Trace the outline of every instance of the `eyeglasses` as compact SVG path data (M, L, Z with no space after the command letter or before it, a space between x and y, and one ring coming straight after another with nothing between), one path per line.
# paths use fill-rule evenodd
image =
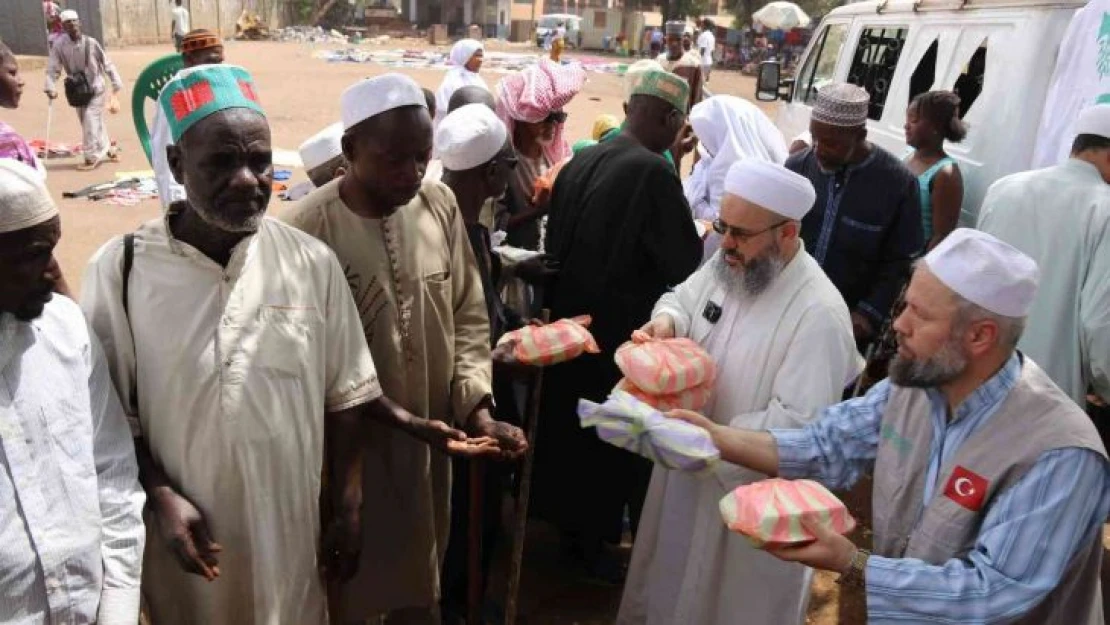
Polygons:
M789 219L778 222L762 230L754 232L750 232L738 227L731 226L727 224L719 218L713 221L712 226L714 231L719 234L724 235L728 234L741 243L745 243L754 238L760 235L775 229L791 221Z
M568 117L568 113L561 111L553 111L544 119L544 123L562 124L566 122Z

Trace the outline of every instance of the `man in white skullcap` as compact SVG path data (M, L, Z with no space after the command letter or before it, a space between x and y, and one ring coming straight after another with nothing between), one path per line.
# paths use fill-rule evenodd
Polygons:
M957 228L917 264L905 296L906 307L893 324L900 344L887 378L862 397L823 409L816 421L800 429L728 428L686 410L672 415L708 428L724 460L775 477L816 479L832 489L847 489L866 473L873 472L873 553L855 547L848 539L811 520L802 521L817 539L810 543L768 549L776 557L843 574L840 582L865 589L869 622L1015 623L1033 625L1095 625L1103 621L1099 584L1103 523L1110 512L1110 463L1091 421L1030 358L1015 350L1037 290L1038 267L1030 257L989 234Z
M849 312L838 292L811 256L799 236L800 221L812 205L814 191L809 181L777 164L745 158L728 171L720 214L713 227L722 237L719 251L686 281L661 297L643 330L656 338L689 337L705 347L718 366L717 382L706 414L714 423L733 428L799 427L810 421L817 410L839 399L844 386L863 366L853 342ZM799 625L804 621L811 576L807 568L778 561L733 533L720 521L717 502L735 487L766 477L728 466L709 479L655 466L617 622L621 625L732 625L742 613L745 625Z
M138 620L140 574L145 537L142 515L145 497L138 481L135 455L125 417L112 385L107 363L78 306L64 295L52 295L58 275L51 267L52 251L62 234L57 210L35 169L11 159L0 159L0 436L4 453L0 457L0 488L5 494L0 505L0 571L9 599L0 602L0 623L101 623L107 625L133 625Z
M810 127L812 146L794 153L786 161L787 168L808 178L817 192L813 208L802 221L801 235L809 251L841 293L851 312L855 337L861 350L875 340L909 274L911 259L924 248L917 179L894 155L866 140L871 98L865 90L853 84L835 83L821 88L812 111Z
M656 61L666 70L682 77L690 86L688 110L700 101L702 96L701 89L703 80L701 55L696 51L683 49L683 37L686 26L686 21L669 21L664 24L665 40L664 51L656 57Z
M80 19L75 10L65 10L60 15L66 35L56 39L50 49L45 81L45 92L50 100L56 99L59 93L57 82L63 70L70 79L83 73L92 97L83 103L69 103L76 109L83 133L82 138L84 162L78 169L84 171L95 169L105 159L116 160L118 151L109 138L104 114L106 109L113 114L119 111L118 93L123 89L123 83L118 72L101 45L96 39L82 33ZM106 78L111 82L112 94L106 93Z
M345 173L347 165L343 156L341 143L343 132L343 127L341 121L330 125L303 142L299 148L299 155L309 180L303 181L289 189L283 199L293 201L301 199L314 189L321 187Z
M362 562L357 576L343 588L341 621L353 623L375 618L388 623L438 623L439 571L447 544L449 524L450 459L446 455L461 432L497 440L490 446L465 446L463 453L515 456L527 446L519 429L494 422L490 375L490 336L481 277L468 241L464 221L453 193L441 182L422 182L433 145L432 125L423 91L410 77L392 73L357 82L342 93L343 151L350 166L345 176L321 186L281 218L330 245L344 267L385 393L420 418L407 425L423 442L387 426L373 424L368 436L371 441L364 464L365 509L376 513L364 515Z
M1043 275L1042 285L1029 311L1027 327L1019 347L1043 367L1046 373L1078 404L1084 407L1088 393L1093 392L1103 404L1110 402L1110 183L1110 104L1099 104L1083 110L1074 125L1071 158L1058 166L1008 176L991 185L982 205L978 227L1008 242L1037 260Z

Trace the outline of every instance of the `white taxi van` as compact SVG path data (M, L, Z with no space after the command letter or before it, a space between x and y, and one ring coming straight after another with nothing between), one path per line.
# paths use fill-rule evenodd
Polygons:
M757 100L784 100L775 121L788 139L808 129L810 110L819 88L833 82L850 82L865 88L871 96L868 125L869 139L899 157L908 153L903 130L908 102L918 93L940 89L953 90L961 97L961 114L971 130L961 144L947 144L946 151L959 162L965 186L960 225L973 226L988 186L1000 177L1031 168L1036 135L1061 40L1075 11L1085 3L1081 0L886 0L853 3L833 10L818 26L792 80L780 80L778 64L766 63L761 67L757 83Z

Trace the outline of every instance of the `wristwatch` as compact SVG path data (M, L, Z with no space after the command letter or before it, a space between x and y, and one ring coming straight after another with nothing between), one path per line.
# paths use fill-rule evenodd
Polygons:
M865 572L867 563L871 553L863 549L857 549L848 568L841 574L837 581L841 585L858 588L865 588Z

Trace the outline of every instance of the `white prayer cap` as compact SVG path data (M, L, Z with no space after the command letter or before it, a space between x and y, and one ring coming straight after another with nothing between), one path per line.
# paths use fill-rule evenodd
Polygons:
M58 210L49 193L42 184L42 177L36 170L19 161L3 157L0 161L0 233L8 233L33 227L48 221L59 214Z
M502 150L506 143L508 134L505 125L487 105L475 103L463 106L448 114L440 123L435 134L435 149L446 171L466 171L488 162Z
M1035 261L1014 247L984 232L968 228L959 228L952 232L923 258L930 272L949 288L967 300L998 315L1016 318L1025 317L1033 300L1038 285L1039 271Z
M299 153L305 170L310 170L323 165L335 158L342 155L341 139L343 135L343 123L335 122L311 137L299 146Z
M60 19L63 23L71 21L79 21L78 13L74 10L64 10L59 15Z
M365 120L393 109L409 106L428 107L423 91L415 81L406 75L395 73L388 73L380 76L362 80L347 88L341 96L341 105L343 128L347 130Z
M772 212L793 220L800 220L812 207L816 198L815 190L807 178L791 171L780 165L753 158L745 158L731 166L726 176L724 187L725 193L742 198Z
M1097 104L1084 109L1079 115L1075 127L1075 135L1092 135L1110 139L1110 104Z
M867 91L856 85L849 83L832 83L818 90L816 101L811 111L811 120L831 126L852 128L866 125L870 101L870 97Z

